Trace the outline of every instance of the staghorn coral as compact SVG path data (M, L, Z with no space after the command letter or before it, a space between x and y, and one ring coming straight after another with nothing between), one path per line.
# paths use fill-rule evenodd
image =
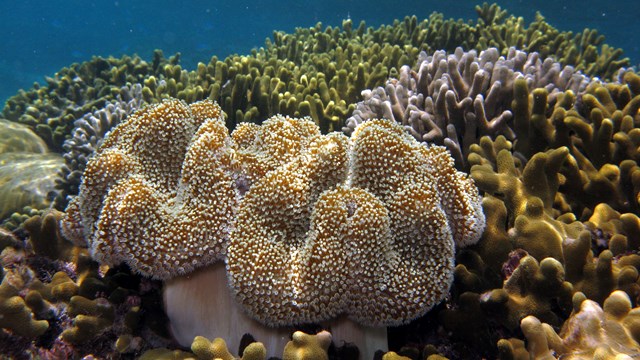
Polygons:
M528 99L528 89L544 88L554 103L559 92L570 90L574 93L582 93L589 79L576 72L570 67L563 67L549 58L543 59L536 53L526 53L511 47L504 58L496 48L485 49L478 55L475 51L465 52L458 47L455 53L448 55L443 51L436 51L432 56L422 52L418 58L418 70L414 71L408 66L403 66L397 79L390 79L385 86L362 92L364 100L358 104L357 109L347 121L343 130L350 133L356 125L371 118L386 117L402 124L416 139L447 146L454 156L458 168L467 168L465 160L470 146L482 136L488 135L494 138L501 134L513 141L517 132L524 140L528 137L520 123L529 121L520 118L528 115L529 109L525 102L523 112L511 107L513 101L523 96ZM560 102L564 106L572 106L571 100ZM542 99L542 105L546 106L547 96Z
M31 219L27 221L29 233L21 231L15 233L20 236L20 243L5 248L0 256L4 278L0 288L2 303L0 311L0 349L3 354L17 359L30 358L81 358L89 354L101 358L108 358L113 352L113 343L123 335L130 335L134 340L133 349L142 350L149 348L151 342L158 344L164 343L149 331L150 316L161 320L153 304L161 300L141 288L140 281L133 280L131 274L112 269L104 275L99 272L95 263L90 261L82 251L74 251L73 262L68 262L66 252L47 249L45 257L35 253L27 243L38 244L39 252L45 248L48 242L54 243L60 240L56 226L55 214L49 214L43 219ZM139 308L143 304L146 314L140 314ZM57 259L52 258L56 253L61 256ZM144 339L139 336L146 331Z
M183 352L177 350L173 351L166 349L155 349L145 352L139 359L186 359L209 360L219 359L224 360L267 360L266 351L263 344L259 342L252 342L245 347L241 357L235 357L229 351L226 343L222 338L217 338L211 341L201 336L197 336L193 341L191 345L191 353ZM305 359L319 359L317 360L329 359L328 353L328 349L331 344L331 334L325 330L313 335L298 331L292 334L291 339L284 348L282 355L282 359L292 360Z

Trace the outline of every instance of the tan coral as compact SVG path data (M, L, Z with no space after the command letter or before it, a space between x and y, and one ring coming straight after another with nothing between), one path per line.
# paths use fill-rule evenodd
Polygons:
M398 325L422 315L446 296L452 281L455 243L463 247L478 240L484 228L484 217L474 182L456 170L445 148L421 145L391 120L373 120L359 127L351 139L340 133L322 135L312 120L275 116L261 125L242 125L229 137L220 109L210 101L188 105L178 101L167 101L137 113L115 128L88 164L80 194L68 207L63 229L66 235L79 242L86 241L94 258L105 264L125 263L144 276L165 280L164 299L174 336L185 345L194 335L239 336L232 330L246 322L272 354L282 340L280 332L270 331L247 320L227 298L221 263L229 240L227 271L237 303L262 324L277 326L329 320L345 315L365 326ZM218 317L214 326L193 327L204 317ZM202 280L216 286L203 286Z
M638 326L640 315L637 308L632 309L630 300L626 293L619 291L613 291L605 301L602 307L596 302L585 299L581 292L574 295L574 311L571 316L564 324L560 332L556 333L550 325L541 322L535 316L528 316L522 320L521 327L528 343L527 348L531 357L543 359L553 359L557 358L566 359L631 359L640 355L640 348Z
M322 331L318 334L312 335L307 334L297 330L292 336L292 339L285 347L283 355L283 360L301 360L305 359L324 360L329 359L327 352L331 343L332 337L330 333L326 331Z
M63 227L63 233L77 243L87 242L93 257L98 261L109 264L127 263L133 270L150 277L162 279L185 273L223 258L237 200L235 181L232 175L233 150L229 145L230 139L219 107L210 101L189 105L173 100L146 109L130 117L112 131L87 166L79 194L69 205Z
M361 125L354 133L348 150L344 136L332 134L310 142L308 148L290 162L270 172L251 187L240 206L236 230L232 235L228 255L229 280L237 299L251 316L270 326L323 321L345 313L361 324L373 326L401 324L422 315L446 295L452 279L454 239L460 244L477 240L484 226L484 219L476 191L471 182L455 170L451 159L441 147L426 148L404 132L402 127L389 120L374 120Z

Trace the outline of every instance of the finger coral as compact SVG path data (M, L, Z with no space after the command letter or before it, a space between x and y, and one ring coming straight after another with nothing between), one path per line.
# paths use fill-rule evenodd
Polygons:
M574 310L558 334L549 324L542 322L534 316L528 316L521 321L521 328L528 342L527 349L530 355L535 358L554 359L559 358L582 359L602 358L613 359L630 359L640 355L640 335L638 331L638 326L640 319L638 308L633 308L628 295L621 291L613 291L601 306L592 300L585 299L584 294L578 293L574 296Z

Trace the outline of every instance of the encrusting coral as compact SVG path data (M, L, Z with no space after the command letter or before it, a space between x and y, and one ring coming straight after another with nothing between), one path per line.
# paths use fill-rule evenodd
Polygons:
M128 118L111 132L87 166L79 194L69 205L63 228L65 235L81 244L86 241L94 258L111 266L124 261L135 271L149 277L166 280L184 275L223 259L229 241L227 257L229 278L238 302L253 317L266 324L282 326L321 321L344 315L369 326L397 325L422 315L444 298L453 278L454 243L463 247L477 241L484 227L484 217L473 182L453 168L453 161L443 147L421 145L391 120L370 121L358 128L351 140L339 133L323 135L311 120L275 117L260 125L244 125L228 136L219 107L207 101L188 106L175 100L152 106ZM189 296L175 290L181 283L173 280L167 282L165 301ZM172 327L176 333L196 330L170 309L171 318L180 320ZM210 276L207 269L184 280ZM362 292L348 285L366 282ZM263 254L255 259L248 253ZM257 291L263 296L251 296Z

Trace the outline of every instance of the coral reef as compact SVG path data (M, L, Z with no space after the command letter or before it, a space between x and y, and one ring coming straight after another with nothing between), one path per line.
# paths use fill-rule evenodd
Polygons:
M0 258L2 278L0 285L0 353L13 359L48 358L82 358L87 355L96 358L111 358L118 343L123 343L122 338L130 338L129 346L118 348L120 352L134 354L150 348L152 342L157 346L169 343L161 326L155 328L158 336L151 332L152 324L163 319L156 305L160 301L157 286L136 277L124 269L112 269L104 274L87 255L85 250L73 247L65 240L61 240L58 222L61 214L54 211L42 217L38 216L25 222L25 231L15 231L10 242L6 240ZM146 310L141 313L142 306ZM145 333L144 339L140 336Z
M192 72L180 67L178 56L167 59L158 51L149 63L138 57L100 58L65 68L42 85L17 94L6 103L0 123L0 265L0 353L11 358L95 358L264 359L268 357L364 359L380 359L501 358L625 358L639 355L640 247L640 173L639 169L640 77L596 31L564 32L550 26L539 13L530 25L495 5L477 6L478 20L456 21L435 13L423 21L413 16L376 29L344 20L341 27L298 28L292 33L275 32L262 49L200 64ZM48 148L65 155L47 164ZM49 207L63 207L71 200L64 215Z
M70 134L76 120L81 118L86 114L103 107L118 95L122 86L139 83L151 76L159 76L166 67L179 62L179 55L166 60L160 50L155 50L152 61L148 62L137 56L124 56L119 59L111 57L106 58L96 57L86 62L73 64L67 68L63 68L52 77L46 77L46 85L35 84L32 89L21 92L7 100L2 113L6 119L27 125L46 142L50 149L57 151L62 150L62 144Z
M420 51L432 52L439 49L452 52L457 47L479 51L494 47L505 57L510 46L529 52L540 52L542 59L554 55L563 66L571 65L589 75L612 78L621 67L629 66L629 59L622 58L622 50L608 46L596 30L585 29L582 33L563 32L551 26L539 15L528 27L521 17L510 15L498 5L477 7L478 19L468 22L444 18L442 14L434 13L421 21L414 15L379 28L367 27L363 21L356 28L351 20L345 20L341 27L323 27L321 23L311 28L297 28L293 34L274 32L273 39L267 39L265 46L246 56L233 55L221 60L214 56L208 63L199 63L194 71L187 71L179 65L179 54L168 59L158 49L150 62L137 57L107 58L96 57L89 61L62 69L42 87L38 85L9 99L3 111L4 118L29 125L46 141L50 148L60 150L64 141L71 133L75 121L114 100L123 85L139 83L143 85L143 98L148 104L172 97L192 102L208 98L219 103L228 116L227 125L232 128L240 122L258 122L277 114L299 117L310 115L323 131L340 129L360 98L360 91L383 85L387 77L396 77L402 65L412 66Z

